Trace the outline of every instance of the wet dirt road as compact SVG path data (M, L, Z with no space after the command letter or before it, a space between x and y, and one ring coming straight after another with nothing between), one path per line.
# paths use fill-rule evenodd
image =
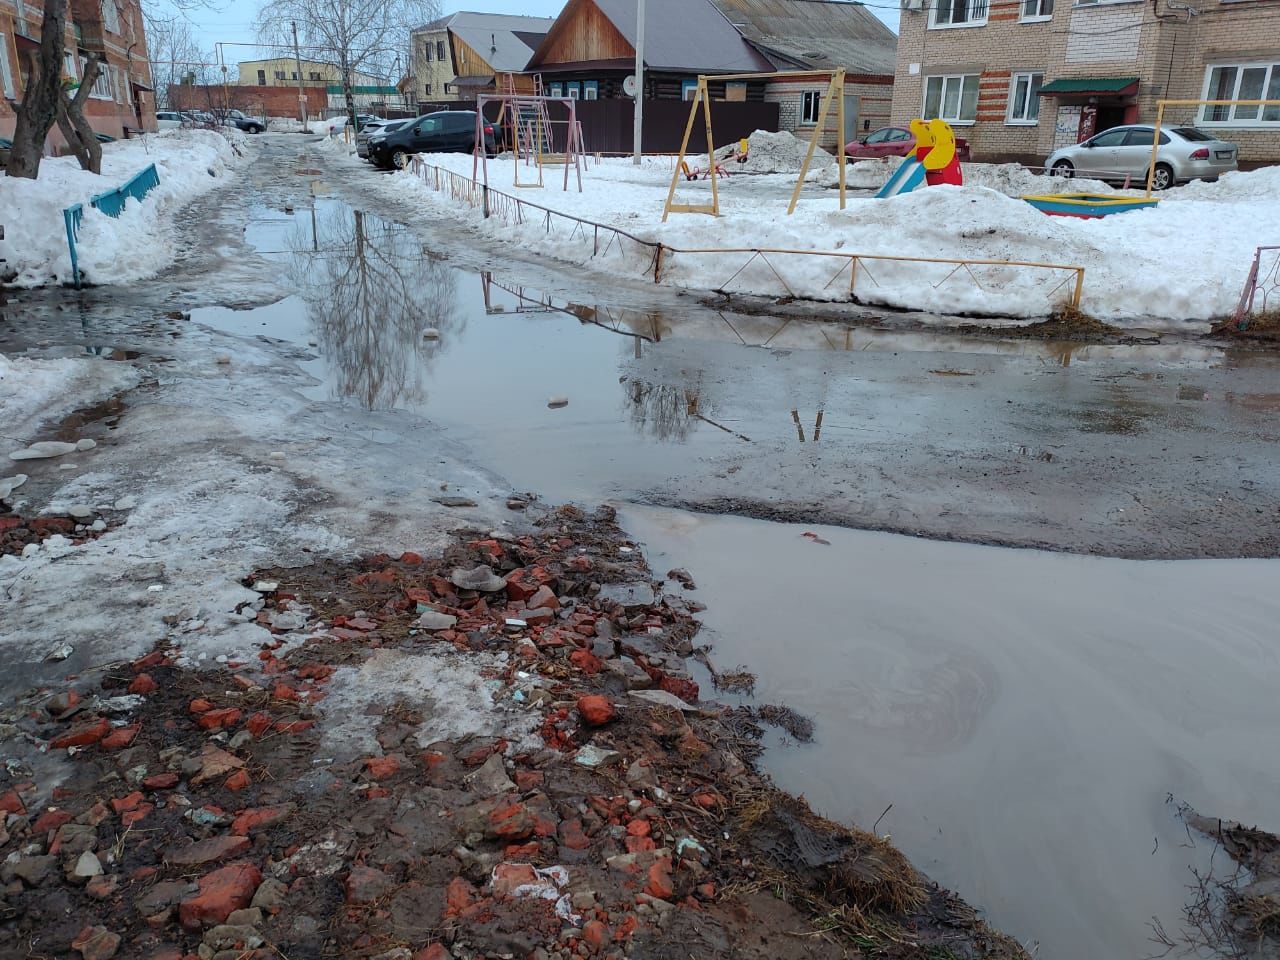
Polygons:
M667 290L569 275L525 252L483 250L457 225L404 216L360 179L334 170L311 196L318 156L299 157L298 139L266 137L237 191L204 199L192 212L182 264L141 291L19 296L0 320L0 346L60 351L108 347L158 352L173 332L153 318L176 307L193 309L192 330L239 341L299 370L286 418L270 426L273 445L289 441L289 417L315 431L342 422L338 442L379 462L378 483L362 470L339 476L376 516L393 510L440 461L443 441L485 473L552 500L625 501L1122 557L1274 556L1280 528L1273 357L1184 340L1130 347L1009 342L717 312ZM990 909L995 923L1046 945L1040 956L1068 958L1071 927L1097 928L1092 956L1137 957L1147 912L1169 913L1186 865L1173 853L1146 872L1125 836L1177 847L1163 808L1165 795L1185 788L1198 807L1245 819L1267 819L1274 783L1248 749L1248 727L1272 730L1268 610L1254 606L1271 564L1197 577L1200 565L1151 567L1179 572L1167 578L1084 560L835 531L860 546L793 554L794 529L739 520L660 522L638 514L639 533L698 578L726 656L750 666L774 694L818 719L820 747L774 751L770 761L788 788L808 794L828 813L870 823L893 801L888 828L920 865ZM1224 599L1226 619L1194 603L1198 591ZM859 646L841 646L857 616ZM889 559L861 544L894 544ZM1228 747L1223 730L1245 738Z

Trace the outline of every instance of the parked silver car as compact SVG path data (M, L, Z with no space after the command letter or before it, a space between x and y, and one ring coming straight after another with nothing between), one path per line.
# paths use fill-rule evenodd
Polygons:
M396 131L410 121L406 119L393 119L391 120L376 120L364 124L357 135L356 140L357 155L368 160L369 152L368 148L370 137Z
M1108 129L1079 144L1057 150L1049 156L1045 165L1052 173L1062 176L1081 176L1105 180L1121 181L1128 177L1145 184L1150 166L1154 130L1153 126L1129 125ZM1215 179L1224 173L1238 170L1238 147L1233 143L1222 140L1193 126L1162 128L1156 158L1153 186L1159 191L1178 183L1198 179Z

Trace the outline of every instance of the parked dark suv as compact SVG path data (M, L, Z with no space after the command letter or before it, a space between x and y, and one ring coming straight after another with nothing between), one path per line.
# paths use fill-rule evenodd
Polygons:
M472 153L475 147L477 114L473 111L442 111L420 117L395 131L372 136L368 143L369 159L378 167L403 169L407 164L410 156L417 153ZM485 149L491 155L497 153L493 126L486 122L483 127Z

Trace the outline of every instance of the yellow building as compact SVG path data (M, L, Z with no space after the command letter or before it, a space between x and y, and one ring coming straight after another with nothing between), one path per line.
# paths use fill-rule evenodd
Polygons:
M290 56L263 60L243 61L238 64L239 74L238 84L245 86L296 86L298 82L298 61ZM301 61L303 84L339 84L341 80L338 68L330 64L305 60Z

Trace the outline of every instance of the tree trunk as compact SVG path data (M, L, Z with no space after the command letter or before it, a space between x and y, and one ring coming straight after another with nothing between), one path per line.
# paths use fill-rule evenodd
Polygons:
M84 114L84 106L101 71L101 61L95 57L86 63L80 87L73 98L69 98L65 90L59 88L59 98L57 120L60 129L82 168L96 174L101 174L101 145Z
M65 37L67 0L44 0L44 9L40 50L29 56L28 81L18 108L15 130L7 170L9 177L37 178L46 138L56 118L63 65L63 48Z
M351 82L351 71L346 58L346 53L344 50L341 55L341 79L350 131L353 139L358 134L354 97Z

